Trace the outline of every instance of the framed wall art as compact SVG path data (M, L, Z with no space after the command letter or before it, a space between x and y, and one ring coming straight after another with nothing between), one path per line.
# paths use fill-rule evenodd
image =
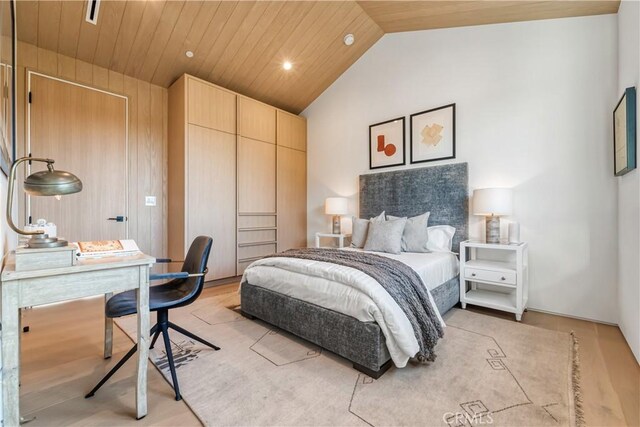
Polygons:
M369 151L370 169L374 169L387 167L405 165L405 118L401 117L369 126Z
M613 114L614 142L614 172L615 176L621 176L636 168L636 91L635 87L628 87L615 108Z
M411 163L418 163L455 158L455 104L450 104L444 106L413 114L410 117L410 137L411 143L410 152L410 159Z

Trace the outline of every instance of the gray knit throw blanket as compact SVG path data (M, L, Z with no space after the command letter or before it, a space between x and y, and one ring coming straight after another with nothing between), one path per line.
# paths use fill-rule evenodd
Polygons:
M295 258L332 263L360 270L374 279L386 290L404 312L411 324L420 349L414 357L421 363L435 360L434 348L439 338L443 338L443 328L430 301L427 289L418 275L414 270L402 262L382 256L369 253L332 249L293 249L281 253L269 255L268 257L280 257Z

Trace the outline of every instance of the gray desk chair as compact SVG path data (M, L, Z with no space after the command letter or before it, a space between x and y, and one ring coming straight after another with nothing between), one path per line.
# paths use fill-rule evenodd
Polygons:
M153 338L149 348L153 348L158 337L162 334L172 379L176 400L181 400L181 398L168 331L170 328L215 350L219 350L220 348L169 321L169 310L191 304L196 300L201 293L204 286L204 277L207 271L207 264L212 244L212 238L205 236L199 236L192 243L185 258L181 272L151 275L149 280L174 279L165 284L150 287L149 298L150 311L157 311L157 322L151 329L150 334ZM136 313L137 309L136 291L132 290L117 294L107 301L105 309L106 316L110 318L116 318ZM137 350L137 343L85 397L86 398L92 397L96 392Z

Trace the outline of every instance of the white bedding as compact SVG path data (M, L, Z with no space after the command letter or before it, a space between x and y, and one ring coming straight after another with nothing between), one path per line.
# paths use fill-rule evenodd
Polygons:
M241 283L249 283L351 316L361 321L374 321L378 323L385 337L392 360L397 367L404 367L410 358L419 351L419 346L410 323L403 311L384 289L373 278L358 270L334 264L293 258L275 257L256 261L246 269ZM405 253L396 255L375 252L402 262L414 269L422 279L429 291L458 275L458 260L454 254L438 252L428 253ZM438 313L440 320L444 326L442 319ZM433 299L429 293L433 306Z

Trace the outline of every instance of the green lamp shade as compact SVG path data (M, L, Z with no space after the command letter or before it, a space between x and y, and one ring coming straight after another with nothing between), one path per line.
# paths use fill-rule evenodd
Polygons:
M73 194L81 191L83 187L81 180L76 176L68 172L56 170L44 170L32 174L27 177L24 182L24 191L28 194L34 196L52 196Z

